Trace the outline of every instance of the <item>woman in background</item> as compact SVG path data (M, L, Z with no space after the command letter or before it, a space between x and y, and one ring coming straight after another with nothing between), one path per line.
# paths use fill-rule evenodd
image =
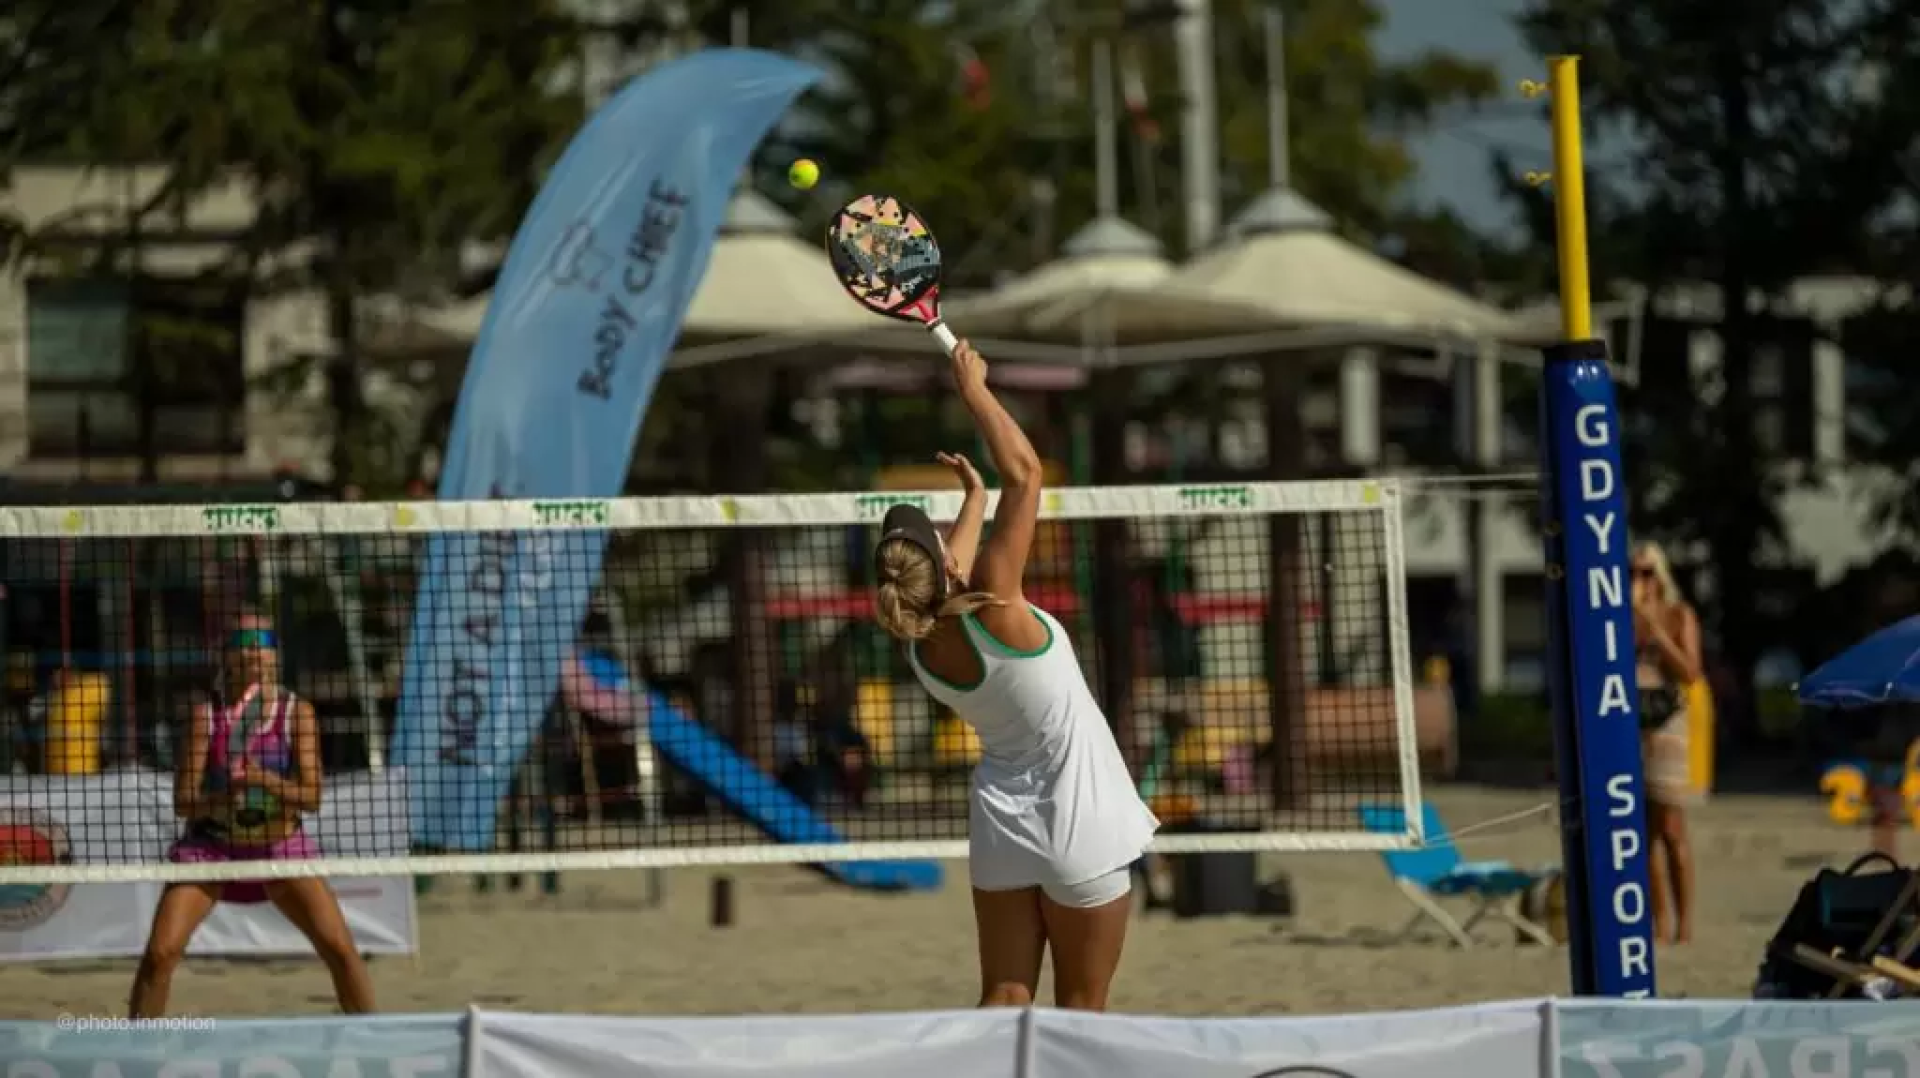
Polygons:
M1648 796L1649 861L1655 931L1659 941L1683 944L1691 940L1694 888L1694 864L1683 811L1693 798L1685 692L1703 673L1699 621L1674 581L1668 560L1657 543L1643 542L1635 546L1631 562L1637 684L1639 688L1643 754Z
M315 859L321 851L303 828L303 818L320 808L322 784L317 720L312 707L280 684L278 644L270 621L251 611L238 619L222 651L220 674L211 699L194 707L186 752L175 775L175 813L187 822L184 837L172 848L175 862L196 863ZM372 1012L372 984L336 897L325 878L311 877L258 881L169 883L162 893L132 989L130 1011L135 1020L165 1013L171 981L192 937L218 902L255 903L268 900L312 943L331 974L340 1007L346 1013Z

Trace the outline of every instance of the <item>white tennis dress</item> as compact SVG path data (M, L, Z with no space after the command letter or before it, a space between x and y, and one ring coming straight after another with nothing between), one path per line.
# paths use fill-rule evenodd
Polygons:
M985 891L1078 885L1128 867L1144 852L1159 823L1140 798L1104 715L1084 678L1065 629L1050 615L1033 606L1031 611L1047 632L1047 644L1029 653L1001 644L971 614L961 618L965 634L978 655L984 677L971 688L950 684L922 667L914 647L907 648L910 664L925 689L977 731L983 755L973 774L970 810L970 872L973 885Z

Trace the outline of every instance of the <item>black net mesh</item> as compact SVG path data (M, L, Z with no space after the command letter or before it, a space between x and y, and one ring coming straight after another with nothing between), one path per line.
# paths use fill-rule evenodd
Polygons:
M964 838L969 772L980 750L969 729L916 685L898 648L870 621L871 524L420 534L32 537L0 540L5 582L6 736L10 767L0 805L13 825L60 833L15 851L17 865L60 859L141 866L215 855L197 848L273 846L272 856L364 858L440 852L734 849L741 857L782 842L938 841ZM1387 513L1373 508L1271 515L1235 510L1230 498L1215 514L1043 522L1027 575L1029 599L1058 617L1141 785L1170 831L1267 832L1278 848L1367 831L1363 805L1403 806L1403 729L1394 694L1397 642ZM214 723L208 706L234 705L261 680L282 685L310 707L319 790L301 791L302 710L259 705ZM444 573L439 621L420 600L423 575ZM381 510L406 516L402 507L310 506L309 512ZM583 607L577 623L567 620L569 592Z

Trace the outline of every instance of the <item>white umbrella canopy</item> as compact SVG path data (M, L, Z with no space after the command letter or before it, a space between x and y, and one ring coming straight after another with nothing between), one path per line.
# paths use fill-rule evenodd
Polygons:
M1162 255L1160 244L1152 236L1118 217L1102 217L1093 221L1063 244L1063 257L1039 267L990 292L955 300L949 306L954 314L965 316L971 323L996 332L1018 331L1034 312L1064 304L1096 302L1112 292L1150 287L1172 275L1174 265Z
M850 334L873 329L876 319L849 299L836 280L823 250L795 237L795 221L757 193L743 189L733 196L706 271L682 324L682 340L713 340L793 334L811 336ZM420 321L432 331L471 342L478 337L491 293L420 315Z
M1161 287L1175 275L1175 265L1164 257L1159 241L1143 230L1115 216L1095 219L1063 245L1064 257L1040 267L993 292L948 304L948 317L970 331L1031 340L1069 341L1094 336L1104 339L1124 339L1112 331L1123 322L1137 337L1204 337L1272 328L1272 319L1241 303L1200 296L1164 297Z
M797 239L795 220L753 191L744 189L734 196L704 277L683 322L682 339L720 339L791 334L819 335L856 333L874 328L876 317L849 298L836 279L822 246Z
M490 290L484 294L446 306L424 311L416 317L420 326L447 339L460 341L469 347L476 341L492 294Z
M1232 226L1228 243L1193 260L1168 280L1160 290L1169 301L1203 298L1246 305L1287 326L1341 326L1401 336L1442 336L1476 340L1523 341L1527 333L1502 310L1397 265L1335 235L1328 215L1287 188L1274 188L1255 201Z

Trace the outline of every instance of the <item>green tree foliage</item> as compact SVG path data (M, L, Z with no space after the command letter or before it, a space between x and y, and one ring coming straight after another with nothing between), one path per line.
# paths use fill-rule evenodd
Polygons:
M101 42L114 36L124 25L129 5L88 0L63 5L52 0L19 0L0 8L0 185L5 185L20 162L64 153L70 133L82 126L93 89L88 62L111 60ZM0 267L25 253L27 239L26 222L0 208Z
M1757 614L1759 555L1782 546L1774 502L1787 474L1778 453L1755 435L1767 402L1755 399L1754 354L1774 343L1791 345L1804 329L1769 312L1794 279L1815 274L1881 272L1896 261L1888 244L1888 223L1903 202L1911 219L1916 101L1920 101L1920 7L1911 0L1762 0L1732 5L1709 0L1535 0L1520 19L1523 33L1539 54L1579 54L1589 142L1625 147L1627 168L1596 170L1588 178L1596 284L1622 278L1647 286L1657 298L1698 282L1753 301L1724 303L1713 318L1723 346L1722 372L1709 380L1657 370L1631 404L1640 415L1640 437L1630 449L1636 524L1670 537L1703 539L1718 580L1715 623L1727 657L1742 674L1750 674L1769 627ZM1550 204L1540 193L1520 191L1537 244L1552 243ZM1918 388L1907 373L1907 399Z
M1405 137L1443 120L1454 110L1488 99L1499 89L1495 73L1487 66L1435 51L1395 64L1376 56L1371 39L1382 23L1380 11L1370 0L1291 0L1284 4L1293 184L1357 235L1375 236L1399 225L1398 198L1415 168ZM1214 13L1222 45L1219 96L1223 120L1224 190L1230 206L1249 200L1267 187L1265 0L1217 0Z
M553 2L459 5L422 0L142 0L137 4L69 4L24 0L13 14L19 75L0 86L9 107L11 146L104 165L139 162L165 164L169 176L152 209L180 209L221 182L239 181L252 191L256 209L225 264L210 273L258 296L290 289L317 289L326 295L333 354L323 362L336 431L332 464L337 478L366 482L382 463L356 454L372 443L359 336L363 297L397 292L433 296L453 280L462 243L508 235L537 186L541 167L578 122L578 102L557 76L575 54L571 25ZM75 48L58 63L45 58L65 46Z
M1869 477L1876 523L1894 535L1909 556L1920 555L1920 375L1913 370L1915 357L1920 355L1920 315L1915 312L1913 299L1920 275L1910 271L1902 287L1891 289L1876 306L1848 321L1842 338L1849 360L1849 451L1880 467Z
M1871 233L1856 270L1886 284L1879 301L1846 324L1841 341L1849 361L1849 453L1877 466L1875 508L1879 523L1895 534L1909 559L1920 555L1920 371L1913 362L1920 351L1920 247L1920 64L1911 56L1890 65L1872 89L1890 113L1884 120L1889 142L1886 161L1904 182L1904 193L1863 218ZM1920 9L1911 16L1920 26Z
M1040 2L887 0L758 0L740 5L711 0L700 8L699 27L709 41L726 41L733 8L748 10L755 46L789 50L834 72L761 156L765 184L811 221L823 217L836 197L860 189L896 190L929 217L973 284L985 283L995 271L1018 271L1056 252L1035 240L1034 177L1052 180L1055 241L1092 217L1095 191L1090 49L1095 36L1120 34L1124 5L1118 0ZM1381 16L1370 0L1287 0L1293 183L1357 234L1372 237L1406 219L1396 202L1414 167L1402 139L1455 107L1487 98L1497 87L1490 69L1439 53L1387 64L1370 47ZM1267 187L1263 0L1216 0L1223 199L1229 215ZM1123 210L1143 222L1141 162L1169 251L1182 249L1179 191L1179 102L1170 29L1142 26L1123 37L1122 50L1139 62L1160 137L1149 141L1143 159L1129 143L1121 154ZM827 180L813 196L788 193L774 179L799 154L819 160ZM970 93L969 64L977 60L988 74L985 94Z
M101 162L164 160L173 180L158 201L183 200L228 176L251 180L261 205L228 272L255 293L316 286L327 294L338 356L324 366L340 437L334 465L349 476L371 466L348 456L365 417L356 334L361 297L394 292L435 293L450 279L461 242L509 236L542 171L580 118L557 73L578 52L579 34L558 2L452 4L423 0L119 0L18 0L0 20L0 99L14 146L57 147L66 157ZM813 227L854 188L895 190L912 199L938 226L962 283L978 284L1051 256L1058 241L1092 216L1094 189L1088 62L1092 38L1120 31L1122 0L690 0L691 44L728 42L736 9L747 12L753 46L788 51L833 72L759 155L760 184ZM1287 0L1295 183L1363 239L1409 224L1397 201L1412 167L1400 137L1494 90L1491 72L1443 55L1387 64L1370 49L1380 14L1369 0ZM1261 0L1216 0L1225 210L1234 211L1266 186ZM1179 102L1168 28L1134 29L1124 46L1139 62L1161 137L1127 144L1121 179L1138 219L1143 193L1164 209L1179 205ZM818 159L827 179L814 193L795 192L777 179L800 154ZM612 27L628 47L646 48L671 27L640 16ZM1453 223L1418 220L1412 250L1444 251ZM1159 223L1171 250L1180 250L1180 215L1163 211ZM1052 202L1035 198L1040 177L1052 181Z
M811 226L820 225L837 202L861 190L887 190L907 198L935 224L948 251L961 252L983 238L1024 225L1031 171L1046 160L1031 92L1031 60L1009 17L1018 5L988 0L959 0L935 5L919 0L761 0L739 4L711 0L698 6L698 27L709 44L728 41L733 10L747 11L753 46L787 52L827 69L831 77L809 94L756 158L760 186ZM794 192L783 180L789 160L809 156L820 164L824 181L811 193ZM985 98L968 95L965 65L975 55L994 76Z

